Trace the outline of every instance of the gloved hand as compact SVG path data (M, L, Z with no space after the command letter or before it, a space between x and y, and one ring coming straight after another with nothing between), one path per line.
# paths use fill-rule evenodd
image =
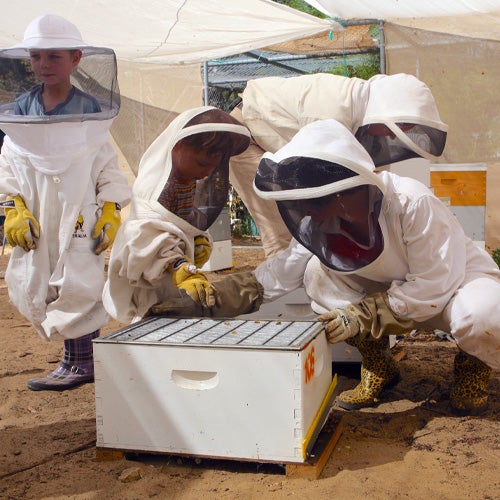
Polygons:
M216 301L215 306L208 308L201 307L200 304L195 302L188 296L180 298L167 298L163 302L153 305L147 315L159 315L177 317L221 317L225 318L237 316L241 314L247 314L258 310L263 300L263 295L264 291L262 286L257 280L252 271L231 274L213 284L216 294Z
M209 260L212 250L212 246L208 238L202 235L199 235L194 238L194 263L196 267L200 268Z
M27 252L36 248L36 244L33 238L40 238L40 227L38 222L33 215L27 208L22 197L18 195L14 197L8 197L7 200L11 200L13 206L9 207L4 205L5 218L4 225L4 233L9 244L13 247L20 246Z
M104 202L101 215L96 224L93 231L92 238L96 239L100 236L102 236L95 250L95 254L99 255L113 244L118 230L121 224L120 205L114 202Z
M169 266L169 271L171 272L175 286L180 289L184 290L194 301L204 307L213 307L216 303L216 296L215 291L205 275L199 271L195 265L183 258L176 261L173 265Z
M357 315L353 312L349 310L333 309L333 310L323 314L316 319L325 323L325 328L327 339L330 343L336 343L344 341L360 333L360 324Z
M166 299L162 302L154 305L147 312L144 317L155 316L180 317L190 317L188 318L208 316L211 317L210 310L202 307L197 303L193 301L187 294L185 297L171 297Z
M374 294L366 296L359 304L351 304L345 309L335 309L324 314L318 317L317 320L327 322L325 328L329 342L334 343L339 342L359 334L362 339L369 337L377 339L387 335L396 335L410 331L415 328L415 322L411 319L397 315L391 308L387 292L379 292Z

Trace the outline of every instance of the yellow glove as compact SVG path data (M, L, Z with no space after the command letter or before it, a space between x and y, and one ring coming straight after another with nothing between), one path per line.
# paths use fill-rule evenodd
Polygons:
M7 202L3 204L6 217L4 223L4 232L8 242L13 247L20 246L27 252L36 248L35 242L33 238L40 238L40 227L38 222L30 211L27 209L23 199L20 195L13 197L8 197Z
M209 260L212 250L212 246L208 238L201 235L199 235L194 238L194 263L196 267L200 268Z
M116 235L121 223L121 217L120 212L121 208L119 204L114 202L104 202L101 215L96 224L93 231L92 238L96 239L101 236L100 240L95 250L95 254L100 255L101 253L112 245L115 239Z
M215 307L216 299L215 291L205 275L199 271L196 267L184 258L180 258L169 267L173 279L174 285L178 288L185 291L191 298L194 301L204 307Z

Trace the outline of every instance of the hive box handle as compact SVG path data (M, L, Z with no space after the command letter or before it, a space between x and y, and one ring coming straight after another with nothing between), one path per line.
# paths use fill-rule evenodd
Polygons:
M218 385L219 381L218 372L199 371L177 370L172 370L172 381L178 386L185 389L196 390L207 390L212 389Z

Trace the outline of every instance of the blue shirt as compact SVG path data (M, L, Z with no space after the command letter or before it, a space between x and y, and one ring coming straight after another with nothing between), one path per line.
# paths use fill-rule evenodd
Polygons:
M43 106L42 95L43 85L39 85L32 90L18 97L15 102L14 114L19 115L61 115L95 113L100 112L101 108L97 100L92 96L73 86L71 91L64 102L59 104L53 109L49 111L45 111Z

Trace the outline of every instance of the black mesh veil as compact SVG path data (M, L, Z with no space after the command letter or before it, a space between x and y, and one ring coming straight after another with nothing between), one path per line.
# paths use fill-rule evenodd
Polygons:
M358 140L370 155L376 167L380 167L386 165L413 158L422 157L417 148L435 157L440 156L444 150L447 134L446 132L429 126L415 124L405 134L409 142L407 144L394 135L370 135L370 125L365 125L359 128L355 135Z
M229 190L229 166L228 161L224 161L208 178L197 181L196 192L193 203L193 209L189 217L188 222L195 227L202 230L207 230L215 221L219 215L223 206L226 204Z
M120 107L120 97L117 76L117 66L115 54L112 49L86 46L81 48L83 55L78 65L73 71L71 77L71 83L79 90L94 97L99 105L101 112L76 114L61 114L46 116L26 116L14 114L15 100L24 94L34 89L39 83L31 68L28 51L21 52L17 50L7 49L0 50L0 121L16 123L76 122L87 120L102 120L112 118L117 115Z
M347 178L356 176L357 174L344 166L316 158L302 157L291 157L276 163L268 158L263 158L260 163L255 179L255 184L257 188L263 191L280 191L324 186Z
M276 196L277 204L281 217L294 238L318 257L323 264L338 272L353 272L368 265L379 257L383 249L383 235L378 221L382 204L383 194L379 187L345 166L317 158L307 157L289 157L277 163L266 157L261 160L255 180L255 187L262 192L282 192L282 196Z

